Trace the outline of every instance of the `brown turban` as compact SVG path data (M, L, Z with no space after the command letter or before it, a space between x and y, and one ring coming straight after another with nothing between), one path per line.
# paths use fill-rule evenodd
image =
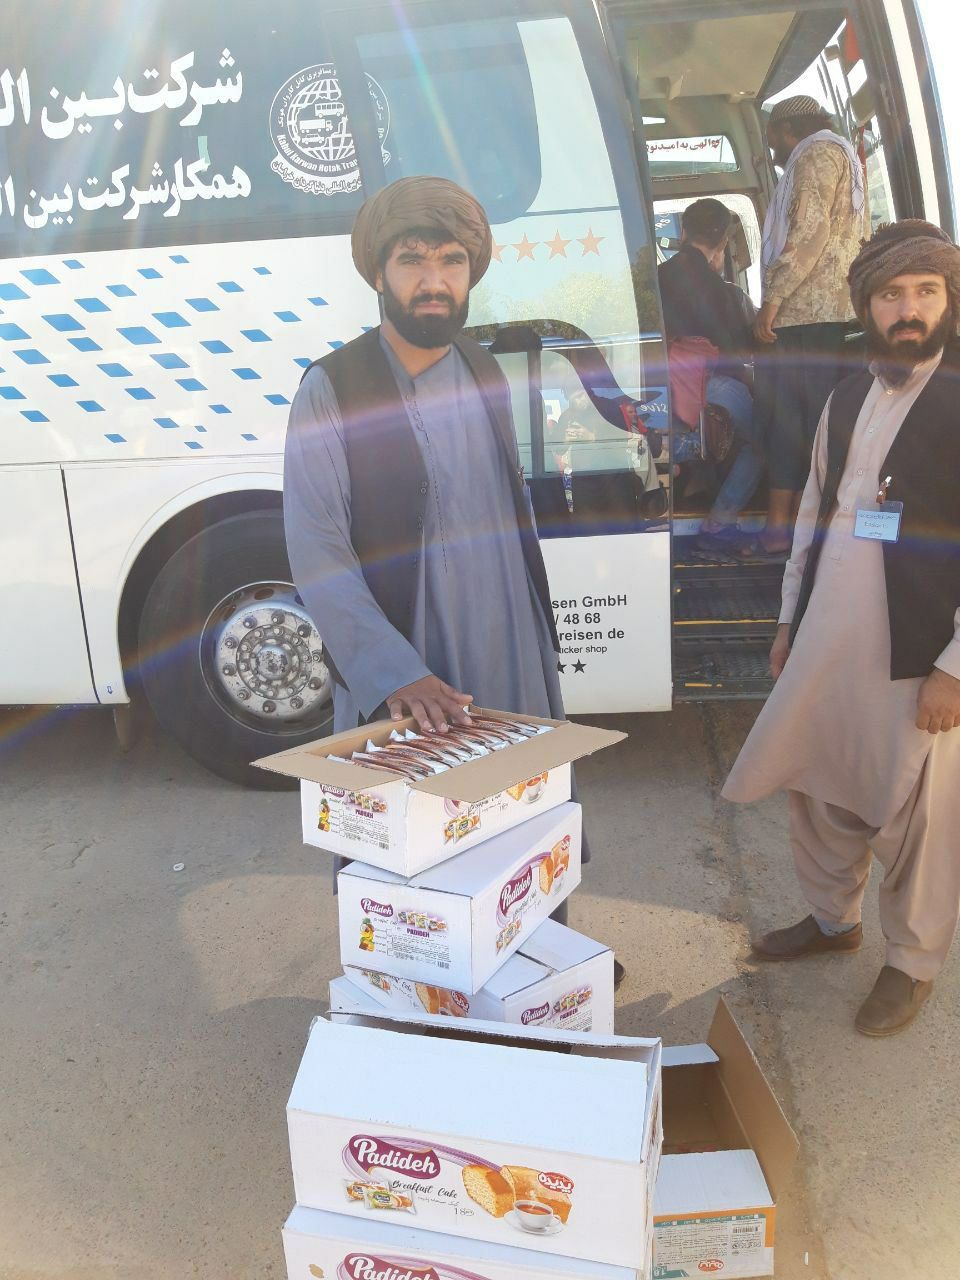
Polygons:
M900 274L934 273L944 276L955 307L960 303L960 248L951 241L948 235L934 224L918 219L906 219L879 228L869 240L864 242L858 255L850 266L848 278L853 305L860 319L865 320L871 295Z
M399 237L409 232L426 231L442 234L446 240L458 242L466 249L470 264L470 286L474 286L486 272L491 257L492 237L489 224L482 206L470 193L448 179L426 176L413 176L396 181L366 201L358 212L352 232L352 250L354 262L361 276L374 288L377 273L382 269L385 253Z

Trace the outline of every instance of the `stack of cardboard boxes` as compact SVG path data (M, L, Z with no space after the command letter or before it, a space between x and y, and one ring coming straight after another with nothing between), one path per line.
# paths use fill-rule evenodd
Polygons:
M272 757L260 764L300 779L304 840L354 860L338 876L342 976L331 983L331 1018L315 1020L287 1107L296 1204L283 1233L289 1280L549 1280L628 1280L705 1275L756 1276L772 1273L773 1177L782 1182L795 1154L795 1140L725 1005L719 1007L709 1045L666 1052L667 1146L664 1137L660 1041L613 1036L613 958L610 950L548 919L580 882L582 816L571 796L571 762L624 736L571 723L512 717L543 730L535 736L418 781L351 762L352 752L383 744L411 723L371 725Z

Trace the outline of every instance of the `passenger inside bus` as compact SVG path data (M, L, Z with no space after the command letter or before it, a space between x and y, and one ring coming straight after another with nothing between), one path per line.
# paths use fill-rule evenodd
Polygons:
M693 403L685 414L674 413L674 462L681 462L687 444L687 458L696 457L702 467L711 467L718 459L710 457L709 436L699 428L703 413L721 411L733 432L732 464L727 470L711 508L703 522L697 544L701 550L722 552L737 549L743 540L737 518L755 492L763 467L761 444L755 429L752 390L753 304L743 290L723 278L726 251L735 223L734 214L719 200L705 197L687 206L681 214L681 239L677 253L658 268L674 405L679 408L685 399L675 378L697 354L690 341L706 344L700 348L707 364L702 404Z

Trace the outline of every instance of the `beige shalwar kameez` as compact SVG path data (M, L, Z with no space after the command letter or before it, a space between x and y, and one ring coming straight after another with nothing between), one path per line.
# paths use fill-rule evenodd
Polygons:
M904 385L890 388L876 377L858 417L808 607L788 661L722 789L725 798L747 804L782 788L789 792L791 839L800 884L817 917L827 923L848 924L859 920L872 852L885 868L880 905L888 963L918 979L934 978L943 965L960 913L960 729L933 736L915 727L920 679L891 680L889 623L881 542L853 537L857 508L875 508L883 462L910 408L939 364L939 357L918 366ZM780 623L792 622L806 559L813 537L826 473L828 402L820 421L783 586ZM955 634L935 665L960 679L960 608ZM888 497L897 499L895 476Z

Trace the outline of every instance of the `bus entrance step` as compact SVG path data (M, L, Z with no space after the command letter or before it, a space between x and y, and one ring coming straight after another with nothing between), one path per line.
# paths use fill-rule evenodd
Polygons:
M779 583L753 580L680 580L674 583L674 624L678 628L715 626L724 630L735 627L755 627L759 624L776 625L781 602Z
M674 645L674 698L679 701L697 701L715 698L765 698L773 687L767 660L773 635L765 635L679 639Z

